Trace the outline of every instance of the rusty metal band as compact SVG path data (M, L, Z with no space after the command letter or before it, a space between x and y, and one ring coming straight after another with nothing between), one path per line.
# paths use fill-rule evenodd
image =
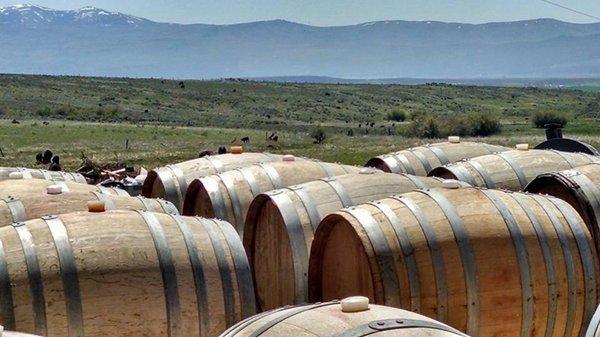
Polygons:
M502 159L507 163L508 163L511 168L517 177L522 189L523 189L527 186L528 181L521 167L511 158L503 153L497 153L496 156Z
M302 203L308 215L309 220L314 234L322 219L321 215L320 215L316 206L312 198L302 185L295 186L291 186L286 188L294 192Z
M233 261L240 299L241 313L242 319L256 315L257 307L255 296L255 290L253 284L252 274L250 268L249 262L242 243L241 239L232 225L222 220L213 220L220 228L228 244L228 248Z
M534 228L540 246L542 251L546 273L548 289L548 303L547 320L545 326L546 331L545 336L548 337L552 337L554 328L556 316L558 295L556 287L556 274L553 262L553 257L552 250L549 244L549 240L537 216L533 210L528 204L532 199L520 193L507 193L507 195L513 198L520 206L526 214Z
M595 333L599 330L600 326L600 307L599 305L595 312L585 333L584 337L594 337L598 334Z
M12 222L22 222L27 220L27 216L25 207L19 198L13 197L8 195L7 197L0 199L5 202L8 209L10 213L12 218Z
M493 180L488 172L482 164L475 160L468 160L464 162L466 163L466 164L471 166L480 176L484 182L487 188L493 189L497 187L496 186L494 180Z
M354 205L354 203L352 199L348 193L347 192L345 188L337 179L338 178L332 177L334 178L327 178L319 179L329 185L335 192L337 195L339 200L344 208L346 208Z
M547 197L555 206L566 220L579 248L580 256L584 274L585 294L583 325L586 326L590 321L597 304L597 288L598 262L596 254L587 239L585 230L584 229L586 225L580 221L578 216L572 207L564 201L554 197Z
M577 290L577 285L576 276L574 268L575 263L572 254L569 239L567 236L562 223L557 217L552 208L547 204L548 200L540 195L530 195L542 208L550 220L554 228L560 243L564 259L567 276L567 280L568 290L566 294L568 300L566 321L564 331L564 336L569 336L572 334L577 308L577 298L571 294L576 294Z
M402 221L391 208L381 201L368 203L377 208L385 216L395 233L400 245L407 269L407 274L409 283L411 307L410 310L417 313L421 311L420 296L421 296L419 274L415 256L414 248L406 231Z
M445 265L441 248L433 227L416 203L411 200L400 195L391 197L405 205L410 212L414 215L427 241L429 246L436 286L437 306L437 319L440 321L445 321L448 313L448 300Z
M186 221L186 219L178 215L170 214L171 218L175 221L181 233L185 243L193 275L194 281L199 323L199 336L205 336L209 333L210 323L209 316L210 310L208 302L208 293L206 287L206 281L203 268L201 254L196 244L193 233L194 233Z
M214 178L209 176L200 179L200 180L210 199L213 209L214 217L222 219L227 219L227 211L222 193L221 193L218 182Z
M230 326L236 322L234 290L233 283L232 274L225 250L222 245L222 234L218 228L218 224L214 220L201 218L196 218L198 222L202 224L210 239L215 256L219 272L223 294L222 293L223 298L225 319L226 326Z
M369 212L363 209L353 207L343 210L356 219L365 231L368 237L375 254L375 258L379 267L379 274L381 277L384 293L384 301L385 305L397 307L401 306L400 299L400 288L396 272L394 255L388 243L384 233L377 222Z
M229 200L233 211L234 219L235 224L236 228L242 228L244 224L244 219L245 215L243 212L239 197L232 178L227 174L217 174L223 184L229 196Z
M22 174L23 178L29 179L33 178L31 172L31 170L26 168L25 168L20 167L16 169Z
M414 184L416 188L420 189L422 188L426 188L427 186L421 181L421 177L409 174L401 174L408 179Z
M306 245L306 240L302 223L298 214L297 210L289 196L281 190L267 192L267 194L278 208L286 227L289 240L291 247L294 269L295 292L294 303L304 303L308 301L308 295L306 291L308 286L308 280L307 276L308 266L308 249Z
M550 151L556 154L562 158L569 166L572 169L578 166L578 165L571 160L564 152L556 150L551 149Z
M252 166L250 167L237 169L237 170L244 178L248 184L250 188L253 197L255 197L261 193L262 192L259 186L256 181L256 179L252 171Z
M44 291L42 278L36 250L32 235L24 222L12 224L20 239L27 268L29 284L29 289L32 299L32 303L34 319L34 333L40 335L47 336L47 328Z
M529 254L526 243L517 221L507 205L503 202L501 198L496 195L497 192L493 190L480 190L493 204L503 219L510 234L515 251L519 267L519 271L521 286L522 309L521 322L521 337L526 337L532 335L533 323L534 300L533 297L533 284L531 272L531 266Z
M417 150L419 149L408 149L408 151L418 158L418 159L421 163L425 172L425 174L427 174L432 170L431 165L428 160L422 153Z
M136 197L142 204L145 210L149 212L155 212L156 210L153 204L152 205L152 200L146 198L142 196L137 196L139 197ZM154 198L153 200L155 200Z
M68 325L68 337L84 337L84 328L82 302L79 284L77 267L71 244L69 240L68 233L64 223L58 216L46 216L42 218L46 223L54 240L54 243L58 257L64 293Z
M177 277L172 255L168 245L168 240L162 225L154 213L142 211L137 211L144 220L148 227L150 233L152 237L157 255L162 277L167 317L168 336L177 337L182 336L181 325L181 310L179 300L178 284Z
M467 295L467 334L476 336L479 335L479 326L480 306L478 276L475 255L467 230L466 226L454 205L441 193L436 190L421 190L418 192L426 195L434 201L442 211L449 223L455 238L458 248L465 280L465 284Z
M382 332L407 329L432 330L447 332L458 336L467 337L467 335L455 329L441 323L433 321L429 321L401 318L396 319L389 319L373 321L369 323L355 327L333 336L334 337L362 337L377 334ZM433 336L438 335L433 332L429 333L417 333L416 331L414 335L407 333L407 335L416 336ZM397 335L400 336L405 334L399 332Z
M160 198L156 198L158 199L153 199L155 200L159 203L165 214L179 215L179 212L175 205L170 202Z
M225 169L223 163L214 156L208 156L204 158L213 166L213 167L216 173L221 173L225 171Z
M327 163L320 161L315 161L323 170L326 173L327 177L332 177L336 176L335 172L334 172L329 163ZM341 166L343 165L338 165Z
M379 157L388 167L389 168L391 173L393 173L398 174L403 172L401 168L400 167L398 160L392 155L391 156Z
M91 193L95 195L98 200L104 203L106 211L107 210L115 210L116 208L115 204L114 203L107 194L104 194L100 192L96 191L92 191Z
M175 177L175 180L172 181L177 183L178 188L176 188L176 201L170 200L166 198L168 200L172 202L179 208L183 203L184 198L187 191L188 185L185 177L183 171L178 167L173 165L169 165L165 167L172 173L172 177Z
M415 172L412 166L404 154L400 153L397 153L393 155L404 169L403 172L414 175L416 173Z
M425 148L429 149L437 158L440 161L441 165L445 165L450 164L450 162L445 154L443 150L435 146L430 145L426 145Z
M286 313L268 322L253 332L249 337L257 337L261 335L273 327L278 325L284 321L290 318L305 312L315 309L323 307L335 305L339 304L339 302L335 301L334 302L320 303L310 305L306 305L289 309Z
M283 187L278 171L272 166L266 163L260 163L256 165L258 165L263 168L264 171L267 175L272 184L273 188L274 189L278 189Z
M11 282L3 243L0 239L0 319L4 327L8 330L15 330L15 324L14 307Z
M466 168L464 165L464 162L460 163L458 163L446 166L447 171L448 170L455 175L458 180L461 181L465 182L471 185L472 186L478 186L477 182L475 180L468 170Z

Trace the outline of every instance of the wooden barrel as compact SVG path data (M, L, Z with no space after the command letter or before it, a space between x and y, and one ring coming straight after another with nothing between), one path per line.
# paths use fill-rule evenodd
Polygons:
M256 197L250 205L244 229L243 240L253 271L259 307L264 310L268 310L291 304L306 303L308 298L307 289L308 255L312 240L313 233L324 216L340 209L372 200L382 198L393 194L407 192L417 188L439 186L443 185L441 180L431 178L387 173L371 168L366 168L359 173L324 179L267 192Z
M599 225L600 213L600 163L593 163L568 170L541 174L530 182L525 189L527 192L552 195L568 202L571 206L575 208L585 221L595 240L597 249L600 251L600 229Z
M554 150L514 150L501 153L478 157L453 164L435 168L429 175L450 179L457 179L468 183L473 186L503 189L515 191L523 190L531 180L543 173L572 168L600 160L600 158L586 154L562 152Z
M70 182L56 182L34 179L0 181L0 227L7 226L15 222L20 222L41 217L48 214L60 214L88 210L88 201L99 201L103 203L106 210L136 210L140 209L153 212L178 214L176 207L171 203L163 200L129 196L124 190ZM52 191L54 187L59 187L60 191Z
M0 337L41 337L35 335L17 332L7 331L3 331L0 333Z
M386 172L393 173L405 173L422 176L426 176L431 170L439 166L448 164L467 159L509 150L505 147L478 142L461 141L450 136L449 142L431 144L415 147L373 158L367 162L366 166L378 168Z
M257 336L270 337L293 336L313 336L324 337L345 336L349 337L372 336L379 336L414 337L418 336L441 337L461 336L466 337L466 335L453 328L421 315L404 310L384 306L369 304L367 298L353 297L338 301L314 304L306 304L293 307L282 308L257 315L239 323L226 331L220 337L244 337Z
M596 310L588 327L585 333L584 337L600 337L600 305Z
M530 194L473 188L444 189L438 188L421 190L339 211L324 219L315 234L310 260L309 289L311 300L325 300L342 297L349 293L367 296L375 303L404 308L438 320L474 336L579 336L591 318L597 305L598 259L590 234L581 218L569 204L557 198Z
M0 228L0 323L8 329L49 336L215 336L239 321L256 313L253 286L247 259L242 244L233 227L224 221L139 211L110 211L103 213L72 213L32 220L18 225Z
M294 160L294 157L286 157L290 160L257 164L194 180L189 186L187 192L183 208L183 215L197 215L209 218L214 217L228 221L236 226L240 235L242 234L247 211L251 202L258 194L292 185L300 184L322 178L332 177L360 171L360 167L342 165L310 160Z
M169 201L176 205L181 212L184 199L189 184L195 179L262 162L269 162L282 160L282 156L265 153L242 153L240 154L227 154L205 157L157 168L149 172L142 187L142 195L146 197L155 198L161 198Z
M11 172L13 178L15 177L29 179L33 178L36 179L42 179L56 181L71 181L85 184L87 183L86 179L82 175L78 173L74 173L58 171L50 171L41 169L37 169L10 167L0 167L0 181L4 180L11 179Z

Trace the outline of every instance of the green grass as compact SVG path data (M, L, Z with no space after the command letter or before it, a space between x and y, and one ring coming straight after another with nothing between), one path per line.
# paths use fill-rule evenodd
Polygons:
M179 82L154 79L119 79L101 78L0 75L0 147L5 155L0 160L2 166L33 166L36 153L48 147L60 155L65 169L77 169L82 154L101 163L120 161L133 165L152 167L194 158L202 150L235 144L246 135L252 139L246 151L271 151L359 165L364 164L370 157L437 140L408 138L408 122L392 124L386 117L390 111L402 111L409 115L425 111L436 116L477 113L492 114L502 121L502 133L484 140L495 144L512 145L525 142L534 145L544 140L544 131L532 127L529 118L535 111L553 111L567 114L571 117L564 135L584 140L600 148L600 92L579 90L550 90L531 88L466 87L444 85L401 86L397 85L345 85L261 83L236 80L212 81L185 81L185 88L179 88ZM314 145L309 133L319 125L325 129L328 137L324 144ZM266 142L265 132L278 132L279 143ZM365 122L374 122L376 126L365 128ZM349 129L355 133L353 137L346 136ZM11 124L12 119L20 120L21 124ZM125 149L127 139L131 147Z

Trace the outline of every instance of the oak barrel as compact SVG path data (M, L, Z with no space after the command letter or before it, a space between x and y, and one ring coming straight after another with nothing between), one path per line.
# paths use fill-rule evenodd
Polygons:
M242 244L233 227L223 221L140 211L110 211L102 213L81 212L44 217L0 229L0 323L8 329L49 336L215 336L239 321L256 313L253 287L247 259Z
M170 213L179 214L176 208L172 203L158 199L149 199L142 197L131 197L126 191L116 188L112 188L69 182L57 182L34 179L0 181L0 227L9 225L14 222L20 222L41 217L48 214L57 214L88 210L88 201L98 201L103 203L105 209L110 210L120 209L125 210L143 210L164 213Z
M209 218L214 217L225 220L235 225L240 235L242 234L247 211L251 202L258 194L292 185L300 184L318 179L358 172L362 168L358 167L310 160L298 160L291 156L282 161L257 164L194 180L188 187L183 208L183 215L197 215Z
M599 225L600 213L600 163L593 163L572 169L556 172L545 173L538 176L529 183L525 189L527 192L552 195L566 201L577 210L584 220L595 239L597 250L600 249L600 229Z
M600 160L600 158L582 153L571 153L552 150L514 150L506 152L478 157L433 169L429 175L450 179L457 179L468 183L473 186L503 189L518 191L523 190L529 182L539 175L544 173L572 168Z
M439 322L415 313L404 310L378 305L369 304L367 298L357 297L351 297L343 300L314 304L308 304L278 309L254 316L237 324L221 335L221 337L248 337L253 336L274 337L291 336L342 337L381 336L412 337L423 336L436 337L467 336L457 330Z
M254 199L249 208L244 229L243 240L253 271L259 307L264 310L268 310L291 304L299 304L307 301L307 284L308 256L314 231L324 216L340 209L397 193L407 192L417 188L439 186L443 185L440 179L387 173L371 168L365 168L360 173L322 179L261 194Z
M16 177L27 179L35 178L36 179L42 179L56 181L71 181L85 184L87 182L85 178L81 174L77 173L66 172L58 171L50 171L42 169L35 169L16 167L0 167L0 181L9 179Z
M181 212L186 192L189 184L195 179L262 162L269 162L281 160L283 156L266 153L242 153L240 154L225 154L205 157L157 168L149 172L142 187L142 195L146 197L155 198L161 198L169 201L176 205Z
M375 167L389 173L405 173L422 176L426 176L433 168L466 159L509 150L505 147L478 142L462 141L456 137L449 137L449 141L440 143L428 144L403 150L401 151L380 156L370 159L365 166Z
M473 188L444 189L424 189L339 211L324 219L315 233L310 259L309 280L310 300L315 301L342 297L348 294L360 294L368 297L375 303L404 308L438 320L473 336L579 336L590 321L597 304L598 260L591 236L582 219L569 204L557 198L530 194Z

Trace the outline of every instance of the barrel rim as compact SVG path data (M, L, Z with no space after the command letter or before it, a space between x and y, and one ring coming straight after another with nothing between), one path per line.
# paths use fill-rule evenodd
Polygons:
M459 180L458 178L459 174L457 174L454 170L455 164L450 164L452 165L440 166L434 168L428 173L427 177L435 177L445 179L450 179ZM442 178L443 174L447 174L452 175L452 178Z
M201 178L196 178L189 184L186 193L183 203L182 210L182 215L187 216L196 216L195 207L196 201L199 194L202 187L203 189ZM209 194L209 196L212 204L213 201ZM214 215L214 210L213 213Z
M369 159L365 165L365 167L371 167L379 169L387 173L393 173L390 168L388 164L385 160L388 156L386 155L384 156L380 156Z
M148 172L147 176L142 186L142 192L141 194L146 197L151 197L152 192L152 188L154 185L155 181L159 178L159 173L156 171L161 168L157 168Z

